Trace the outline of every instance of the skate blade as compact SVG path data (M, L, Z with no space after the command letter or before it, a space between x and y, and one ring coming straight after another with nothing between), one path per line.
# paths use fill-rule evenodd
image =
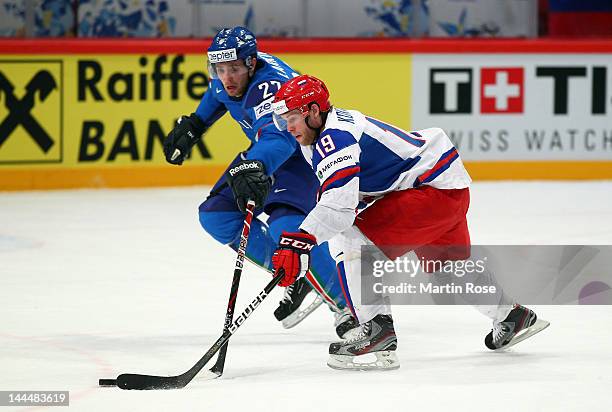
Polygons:
M493 351L500 352L519 343L524 340L542 331L550 326L550 322L541 319L537 319L535 323L531 326L520 332L507 344L504 346Z
M283 328L288 329L293 328L305 319L311 313L319 307L323 303L323 299L317 295L314 300L303 309L301 305L294 313L293 313L281 321ZM313 291L308 294L317 294ZM306 296L305 300L309 298ZM301 303L304 305L304 302Z
M394 370L399 368L400 364L395 351L381 351L373 353L358 356L346 355L330 355L327 364L330 368L338 370L365 371L374 370ZM367 357L372 358L374 354L375 360L367 362Z

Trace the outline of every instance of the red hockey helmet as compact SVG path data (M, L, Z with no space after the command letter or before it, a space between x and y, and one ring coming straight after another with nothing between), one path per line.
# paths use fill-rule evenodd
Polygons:
M281 130L286 130L286 123L280 115L298 109L305 116L308 112L311 104L316 103L322 112L327 112L330 108L328 89L322 81L315 77L307 75L301 75L290 80L282 85L279 91L276 93L272 108L274 112L274 121L277 127Z

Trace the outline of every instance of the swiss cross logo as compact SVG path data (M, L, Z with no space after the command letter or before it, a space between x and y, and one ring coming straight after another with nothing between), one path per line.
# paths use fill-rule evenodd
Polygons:
M524 103L524 68L482 68L480 77L481 79L481 113L523 113Z

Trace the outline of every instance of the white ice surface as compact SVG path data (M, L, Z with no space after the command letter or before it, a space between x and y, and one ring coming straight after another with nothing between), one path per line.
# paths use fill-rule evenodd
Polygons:
M328 309L320 309L293 330L283 330L271 315L283 291L277 290L231 339L224 377L213 381L196 380L182 390L141 392L97 387L98 377L112 378L124 372L170 375L184 372L199 358L221 333L235 254L216 243L198 227L197 206L207 193L208 187L174 189L57 191L53 192L0 193L0 390L70 390L70 410L89 411L384 411L494 411L541 410L612 411L612 307L574 306L534 308L553 326L507 353L491 353L481 343L491 324L471 307L395 307L394 315L399 341L400 370L392 372L338 372L325 366L328 345L335 337ZM474 244L612 244L612 182L559 183L477 183L472 190L470 228ZM243 276L237 308L241 308L270 278L260 270L249 265Z

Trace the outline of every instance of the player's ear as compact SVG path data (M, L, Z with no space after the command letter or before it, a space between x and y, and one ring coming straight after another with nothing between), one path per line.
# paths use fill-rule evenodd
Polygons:
M315 104L312 106L316 108L316 113L317 123L323 124L324 120L323 119L323 113L320 109L319 105L315 103Z
M318 105L319 104L314 103L310 105L310 113L313 117L318 118L320 117L320 109Z
M251 60L251 64L249 68L249 75L251 78L254 74L256 67L257 63L257 59L256 57L252 57Z

